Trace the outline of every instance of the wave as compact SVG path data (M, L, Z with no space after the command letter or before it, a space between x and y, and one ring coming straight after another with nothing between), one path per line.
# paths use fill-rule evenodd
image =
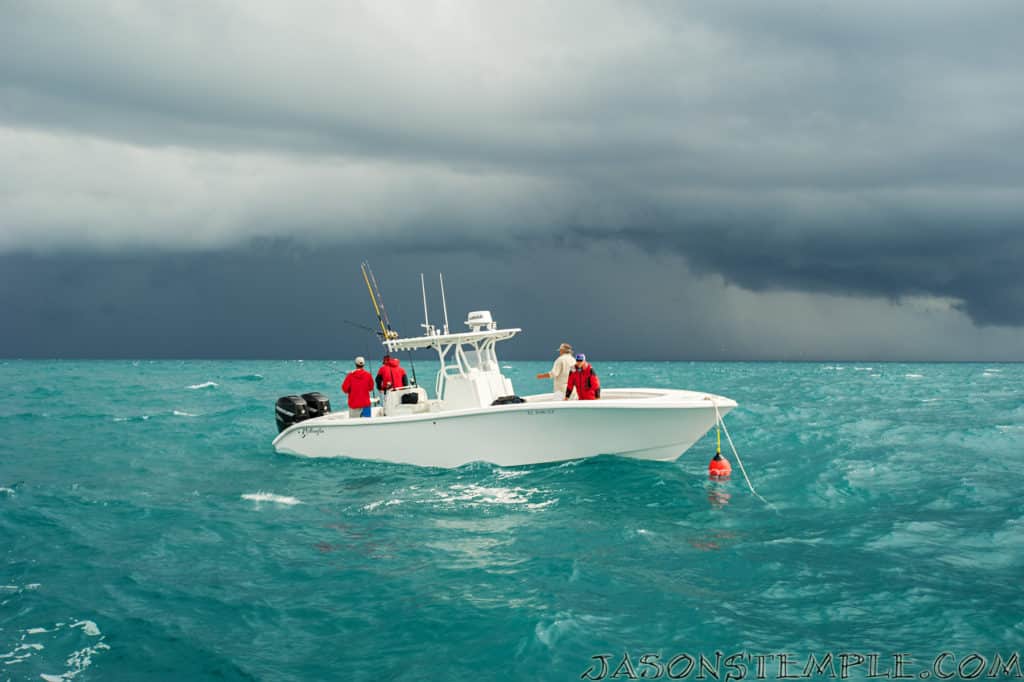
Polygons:
M201 415L192 413L177 410L173 410L173 416L190 417L197 417Z
M82 628L83 633L89 636L99 636L101 633L96 623L90 620L83 620L71 624L68 626L73 628L78 627Z
M91 666L94 656L110 649L96 623L91 620L81 620L67 624L63 622L54 624L52 631L42 627L35 627L24 630L21 644L11 652L1 655L0 658L8 658L6 664L22 663L31 657L34 652L43 651L47 646L37 642L24 642L26 636L33 636L59 631L63 629L79 629L85 637L99 639L84 640L92 643L61 657L65 659L64 664L68 669L60 674L39 674L40 678L49 682L64 682L78 676ZM67 635L62 635L60 639L47 642L59 646L65 645L68 640ZM85 643L79 640L79 644Z
M264 378L263 375L256 373L249 374L245 374L233 377L232 378L236 380L243 381L263 381Z
M263 491L259 491L255 493L248 493L241 496L242 499L258 502L272 502L289 506L294 505L301 504L301 501L294 497L278 495L273 493Z
M198 384L194 384L186 387L188 389L192 390L208 388L215 388L219 386L219 384L213 381L209 381Z
M449 491L437 491L438 496L442 502L468 502L472 506L483 504L526 504L531 502L531 496L541 491L535 488L528 489L519 487L509 488L479 486L474 484L466 485L458 484L450 486Z
M149 415L142 415L138 416L118 417L113 418L113 422L134 422L147 421L151 418Z
M376 501L363 506L362 509L366 511L372 511L377 508L381 506L392 506L402 504L403 500L395 498L397 499L386 500L388 501L380 500Z

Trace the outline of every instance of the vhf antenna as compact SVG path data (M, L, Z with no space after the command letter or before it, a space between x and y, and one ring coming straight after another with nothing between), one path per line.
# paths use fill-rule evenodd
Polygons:
M447 310L443 277L443 273L439 273L440 284L442 300L444 320L444 334L449 334L449 329L448 314Z
M432 333L432 327L429 322L426 292L424 274L420 272L421 278L421 287L423 300L424 314L424 323L421 325L424 329L426 335L430 336Z

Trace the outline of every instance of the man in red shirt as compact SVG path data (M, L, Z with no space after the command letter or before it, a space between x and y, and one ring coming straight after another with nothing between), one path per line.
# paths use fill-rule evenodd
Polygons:
M377 389L383 392L396 388L400 388L407 385L407 377L404 369L400 366L398 358L393 357L389 355L384 355L382 366L378 371L376 378L376 383Z
M578 353L575 357L575 366L569 375L564 400L569 400L575 388L579 400L590 400L599 399L601 391L598 377L590 364L586 362L586 356Z
M374 386L374 380L370 373L364 369L365 359L361 356L355 358L355 370L349 373L345 378L342 385L342 391L348 395L349 418L371 417L371 407L370 394Z

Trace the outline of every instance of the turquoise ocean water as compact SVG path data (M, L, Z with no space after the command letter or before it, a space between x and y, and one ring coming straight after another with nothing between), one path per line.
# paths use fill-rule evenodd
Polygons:
M665 664L679 654L792 654L800 671L810 652L880 653L907 652L923 667L944 650L963 658L1024 650L1024 364L753 364L596 362L605 386L661 385L717 392L742 403L726 420L755 485L774 509L752 496L738 474L725 484L708 482L705 468L715 445L711 434L674 463L649 463L609 457L509 470L479 463L448 471L342 460L303 460L273 453L273 400L292 391L322 390L341 406L338 385L348 363L299 361L0 361L0 680L44 679L111 680L401 680L578 679L605 653L614 668L628 655L638 676L644 653ZM519 394L542 392L548 385L531 378L550 364L506 362ZM416 364L422 384L432 384L430 364Z

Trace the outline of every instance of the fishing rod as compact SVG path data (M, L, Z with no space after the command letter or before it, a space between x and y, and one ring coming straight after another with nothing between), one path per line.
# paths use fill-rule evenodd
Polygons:
M373 272L368 263L364 261L361 265L362 273L366 284L385 339L394 339L399 337L398 333L392 328L377 281Z
M352 326L374 334L378 336L382 336L382 332L378 331L371 327L345 319L343 322Z
M361 265L361 271L379 324L381 329L381 336L385 339L397 338L398 334L391 327L376 280L368 263L364 261Z
M399 334L392 327L384 305L383 299L375 276L368 262L363 261L360 266L363 277L368 290L381 331L376 333L385 340L395 339L399 338ZM412 355L410 349L407 353L414 384L418 386L418 380ZM369 328L351 323L365 329Z

